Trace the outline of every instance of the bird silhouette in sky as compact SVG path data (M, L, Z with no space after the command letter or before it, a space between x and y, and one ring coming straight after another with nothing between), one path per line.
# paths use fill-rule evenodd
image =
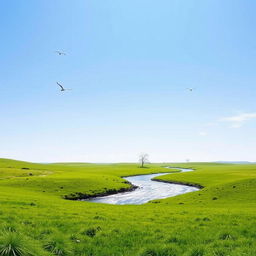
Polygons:
M190 92L194 91L195 88L188 88L186 89L190 91Z
M62 55L66 55L66 53L64 52L59 51L55 51L57 54L61 56Z
M73 90L71 89L67 89L62 86L59 82L56 82L57 84L61 89L59 89L63 92L69 90Z

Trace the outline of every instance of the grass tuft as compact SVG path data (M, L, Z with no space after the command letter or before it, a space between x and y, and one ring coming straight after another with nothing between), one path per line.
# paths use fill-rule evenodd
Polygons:
M144 251L140 256L177 256L179 255L176 248L169 247L166 247L162 248L149 248Z
M34 245L33 247L32 245L29 241L19 234L14 232L4 232L0 237L0 256L35 256L39 255Z
M54 236L52 236L52 238L44 245L44 249L50 252L54 255L60 256L64 256L69 255L69 250L68 248L69 246L64 236L58 235Z
M202 248L193 248L190 254L188 255L193 256L203 256L204 254L204 249Z

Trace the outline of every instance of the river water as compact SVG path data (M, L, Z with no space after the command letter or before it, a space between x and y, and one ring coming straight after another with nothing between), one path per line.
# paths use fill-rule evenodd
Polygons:
M123 205L132 205L130 204L136 205L143 204L155 199L161 199L171 197L178 195L187 193L189 192L198 191L199 189L195 187L185 185L166 183L157 181L153 181L152 178L171 173L158 173L154 174L142 175L125 177L123 178L139 188L132 191L119 193L111 195L101 197L97 197L87 200L91 202L101 203ZM193 171L192 169L174 168L169 167L169 169L177 169L182 172L186 172Z

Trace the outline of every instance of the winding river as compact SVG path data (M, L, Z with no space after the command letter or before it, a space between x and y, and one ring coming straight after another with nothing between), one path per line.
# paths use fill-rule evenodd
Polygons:
M160 173L144 175L133 176L123 177L128 181L134 185L139 187L133 191L119 193L111 195L100 197L96 197L89 200L91 202L111 204L122 205L130 204L136 205L143 204L155 199L161 199L171 197L182 194L200 190L196 187L162 182L152 180L153 178L167 174L171 174L167 172L168 173ZM172 169L177 169L183 172L189 172L194 170L189 169L166 167Z

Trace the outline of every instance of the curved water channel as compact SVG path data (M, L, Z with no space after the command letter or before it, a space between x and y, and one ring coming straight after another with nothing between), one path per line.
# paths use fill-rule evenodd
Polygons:
M199 190L197 187L162 182L151 180L154 178L163 175L171 173L156 173L158 174L153 174L133 176L123 177L128 181L134 185L139 187L132 191L126 192L122 192L115 194L106 196L98 197L93 198L87 201L101 203L122 205L131 204L137 205L146 203L151 200L157 199L161 199L178 195ZM178 168L166 167L172 169L177 169L183 172L187 172L194 171L191 169Z

